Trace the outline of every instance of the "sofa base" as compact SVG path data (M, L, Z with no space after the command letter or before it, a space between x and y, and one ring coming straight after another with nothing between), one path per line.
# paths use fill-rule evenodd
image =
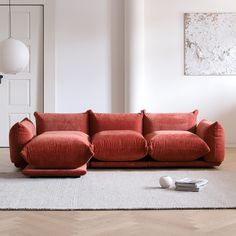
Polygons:
M34 177L79 177L85 175L87 172L87 166L86 164L82 166L74 169L37 169L32 166L29 165L25 167L22 171L23 174L27 176Z
M197 167L195 168L202 167L213 167L218 166L222 163L220 162L209 162L203 161L197 160L199 161L179 162L167 162L149 161L145 161L119 162L110 162L94 161L94 160L88 163L88 168L160 168L164 167L166 168L171 167L169 168L188 167Z

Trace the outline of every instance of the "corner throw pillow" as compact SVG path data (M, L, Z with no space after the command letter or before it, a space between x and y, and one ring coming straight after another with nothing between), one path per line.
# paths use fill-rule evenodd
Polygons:
M207 161L212 162L221 162L224 160L225 146L225 140L224 129L222 125L218 122L214 122L213 124L212 122L205 120L203 120L198 124L197 129L197 135L203 139L208 145L210 148L210 152L203 158Z
M15 165L17 167L24 167L26 164L25 160L24 160L20 154L21 151L25 144L29 142L35 135L35 128L33 123L27 118L26 118L21 121L22 122L17 122L10 130L9 136L10 152L10 156L11 160Z

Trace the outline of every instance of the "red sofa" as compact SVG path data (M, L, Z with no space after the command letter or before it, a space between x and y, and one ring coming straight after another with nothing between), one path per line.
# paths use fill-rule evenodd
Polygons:
M68 114L39 113L35 112L36 126L27 118L17 123L11 128L9 136L10 144L10 157L15 166L21 168L23 173L28 176L80 176L86 174L87 167L96 168L115 168L119 167L123 168L168 167L208 167L219 166L224 159L224 128L217 122L212 123L206 120L202 120L198 125L197 122L198 110L188 113L147 113L143 111L139 113L124 114L95 113L91 110L84 113Z

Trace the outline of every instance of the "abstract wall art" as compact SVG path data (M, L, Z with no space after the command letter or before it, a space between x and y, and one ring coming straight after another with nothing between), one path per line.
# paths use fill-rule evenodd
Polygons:
M236 13L184 13L185 37L185 75L192 76L217 75L236 75Z

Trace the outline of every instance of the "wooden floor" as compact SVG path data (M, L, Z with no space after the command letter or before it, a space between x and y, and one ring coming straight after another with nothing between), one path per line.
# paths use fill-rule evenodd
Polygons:
M149 236L164 236L168 235L177 236L179 235L184 236L206 235L213 236L232 236L236 235L236 210L153 210L151 211L0 211L0 236L22 236L26 235L39 236L74 236L78 235L83 236L91 235L108 236L144 235ZM15 169L9 160L9 153L8 149L0 149L0 174L15 171ZM226 149L226 161L218 168L221 170L236 170L236 149ZM231 191L236 191L236 187Z

